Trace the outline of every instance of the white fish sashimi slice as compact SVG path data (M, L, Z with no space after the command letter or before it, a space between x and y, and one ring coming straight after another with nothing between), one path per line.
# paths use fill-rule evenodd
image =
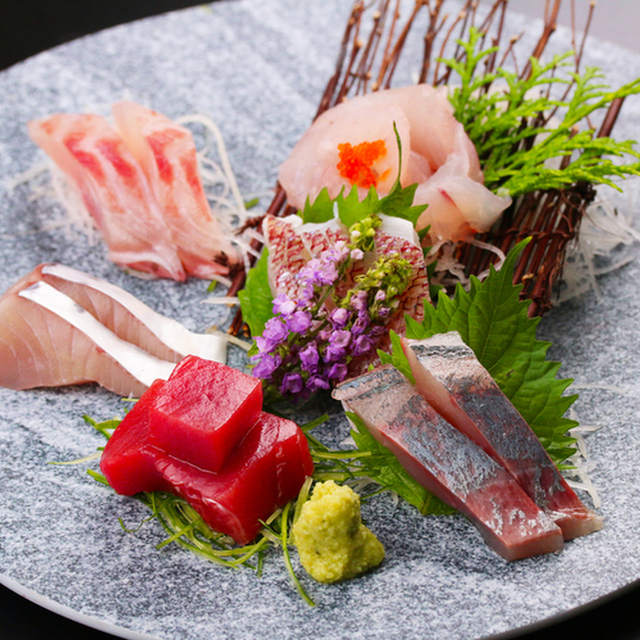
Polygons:
M512 201L509 196L499 196L486 189L482 183L471 177L472 170L470 156L465 150L463 137L469 140L461 129L458 136L460 139L446 160L429 179L418 185L414 198L414 204L429 204L427 208L421 215L417 224L418 228L430 227L429 232L431 237L456 241L469 237L474 233L488 231Z
M346 102L320 115L303 135L279 170L278 179L285 190L289 204L298 209L302 209L308 196L313 202L325 186L332 198L336 198L344 186L349 191L352 185L338 173L339 152L337 144L348 143L355 146L364 142L384 140L387 153L371 167L380 178L376 186L380 194L389 192L398 176L398 154L397 141L393 127L394 121L403 142L403 149L409 149L410 131L409 121L401 108L393 104L369 104L367 95ZM406 173L408 154L404 153L400 176ZM365 196L368 189L359 188L360 198Z
M122 101L113 105L112 112L117 129L144 172L178 249L178 254L188 275L209 279L217 275L228 275L231 266L239 262L239 255L228 240L212 212L205 194L199 172L195 143L189 130L161 114L131 101Z
M110 259L118 265L158 276L183 281L186 277L168 228L141 169L122 139L103 117L91 114L57 114L44 119L32 121L28 125L30 136L54 161L78 190L96 226L107 245Z
M226 361L226 342L219 336L192 332L177 321L157 313L130 293L108 282L77 270L60 264L45 264L36 268L27 278L35 282L40 279L71 298L120 338L161 359L176 363L183 359L186 355L193 355L223 363Z
M466 239L477 232L487 231L512 200L507 197L499 197L486 189L477 153L462 124L455 119L445 88L437 89L424 84L379 91L353 98L328 110L318 117L296 145L280 168L279 180L286 193L289 204L299 209L303 207L308 196L313 200L325 186L334 198L344 186L349 191L354 183L350 175L342 175L338 167L338 145L347 141L353 145L383 139L387 152L384 157L375 161L371 167L377 175L389 174L374 185L381 197L389 192L398 174L397 144L393 127L395 121L403 150L400 180L403 187L418 183L414 199L416 205L428 204L428 209L418 221L418 229L431 225L429 234L431 242ZM365 190L359 189L361 197Z
M44 282L36 282L22 291L5 294L0 301L0 352L3 365L0 369L0 385L13 389L23 389L95 382L120 395L140 396L154 380L168 378L175 365L152 356L143 350L120 339L74 301Z

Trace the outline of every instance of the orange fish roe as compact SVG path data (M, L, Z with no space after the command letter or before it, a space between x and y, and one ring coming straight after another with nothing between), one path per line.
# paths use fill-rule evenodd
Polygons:
M384 157L387 152L385 141L380 139L372 142L363 142L354 146L349 143L338 143L339 159L337 167L341 177L345 178L353 185L367 189L371 187L376 187L379 179L384 179L390 170L386 170L380 177L372 168L375 162Z

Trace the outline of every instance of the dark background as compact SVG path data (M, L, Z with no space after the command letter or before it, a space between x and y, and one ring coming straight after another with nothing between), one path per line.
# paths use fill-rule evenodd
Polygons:
M41 51L89 33L144 17L200 4L189 0L131 0L127 2L120 0L15 0L8 6L6 0L0 12L0 70ZM559 637L564 640L597 638L604 640L640 640L640 582L593 606L587 607L564 618L558 622L518 636L524 640L552 640ZM72 638L91 640L108 640L114 637L75 623L39 607L0 585L0 640L68 640ZM503 637L515 637L513 633ZM592 578L597 581L597 574Z

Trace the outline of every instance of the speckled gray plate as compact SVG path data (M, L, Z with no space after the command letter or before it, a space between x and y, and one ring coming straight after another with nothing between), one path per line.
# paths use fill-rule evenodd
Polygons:
M588 603L640 578L640 481L636 470L640 454L640 325L640 263L635 261L600 280L601 302L591 294L555 309L541 324L540 335L555 342L550 355L564 363L562 374L586 386L576 407L579 419L603 427L587 440L606 525L602 532L571 542L562 553L508 564L491 552L464 518L424 518L385 495L365 509L368 522L387 547L387 558L379 571L339 586L323 586L304 580L318 606L309 609L292 588L277 552L269 556L263 576L218 568L177 548L154 549L164 534L151 522L134 534L124 532L117 518L134 528L147 514L142 506L94 483L82 466L51 466L50 462L77 459L94 451L103 441L81 418L86 413L102 420L123 413L122 400L96 387L0 393L0 582L63 614L126 637L193 638L315 637L320 638L473 638L513 630ZM116 28L39 55L0 74L0 176L6 181L44 158L27 137L26 121L55 111L106 110L113 101L128 96L175 117L194 112L209 114L221 127L243 194L271 188L278 165L308 124L332 69L350 0L240 0L186 10ZM59 261L101 276L133 292L158 310L198 330L223 319L213 307L201 304L207 283L147 282L128 276L107 262L101 245L90 246L84 235L51 225L60 212L47 198L32 199L30 184L10 189L7 182L0 189L0 291L42 261ZM625 70L609 63L624 56L612 45L590 42L589 62L605 68L613 85L640 75L640 59L625 52ZM629 100L616 134L633 138L640 104ZM513 14L508 26L514 33L529 28L529 45L539 24ZM335 439L346 434L346 425L337 410L326 431ZM567 33L559 33L558 48L569 47ZM412 71L409 64L397 80L408 81Z

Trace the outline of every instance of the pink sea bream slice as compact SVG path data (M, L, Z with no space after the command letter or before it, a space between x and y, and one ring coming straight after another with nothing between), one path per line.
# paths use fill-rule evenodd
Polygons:
M184 282L186 276L168 227L142 170L120 136L103 117L92 114L60 114L29 122L28 127L30 136L54 161L78 191L95 227L99 230L109 250L109 257L117 265Z
M238 252L232 245L212 212L204 190L199 171L196 147L191 132L162 114L130 101L121 101L111 106L116 128L144 172L152 192L162 211L163 218L168 227L187 275L210 279L218 275L228 275L231 267L238 264L240 257Z
M187 356L176 367L168 379L162 390L149 407L149 442L180 459L210 471L219 471L248 431L259 417L262 409L262 388L260 380L223 364L194 356Z
M403 340L403 348L416 381L416 388L423 396L443 417L473 440L502 465L546 514L561 527L566 541L602 529L603 522L600 516L585 506L560 473L535 434L457 332L436 335L424 340Z
M340 383L333 392L333 397L341 401L346 411L351 411L362 419L370 433L396 456L403 467L419 484L465 515L474 523L489 546L508 561L561 550L564 544L561 530L526 494L514 479L478 445L448 423L431 407L402 374L390 365L385 365L359 377Z

